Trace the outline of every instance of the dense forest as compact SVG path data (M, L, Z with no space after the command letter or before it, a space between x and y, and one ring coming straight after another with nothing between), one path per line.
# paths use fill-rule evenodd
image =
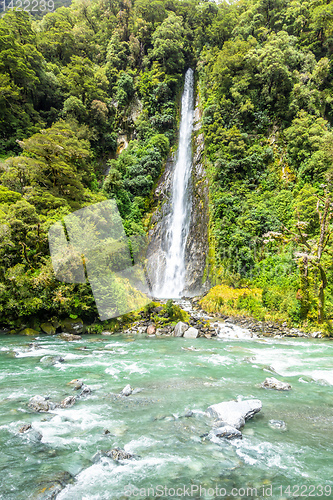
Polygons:
M276 319L303 326L320 324L329 333L329 319L333 317L333 277L331 229L331 204L333 172L332 92L333 2L322 0L243 0L229 3L192 0L74 0L69 7L62 7L38 19L23 11L9 10L0 18L0 324L19 329L22 324L71 315L92 322L97 313L89 284L67 284L55 280L50 260L47 236L50 225L74 210L110 198L116 199L127 235L146 231L155 202L153 192L168 156L176 147L180 98L186 67L195 69L205 143L204 160L209 180L209 253L206 273L214 287L203 301L206 309L253 315L259 319Z

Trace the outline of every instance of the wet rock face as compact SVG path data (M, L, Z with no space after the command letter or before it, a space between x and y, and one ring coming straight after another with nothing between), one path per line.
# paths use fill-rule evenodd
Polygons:
M171 201L172 175L175 159L174 154L167 159L165 167L154 193L154 199L157 205L152 215L148 235L148 243L147 256L148 262L147 267L149 280L153 288L159 281L160 276L158 272L164 273L166 260L167 242L167 234L165 230L165 221L171 211Z
M208 289L208 283L202 283L206 264L206 257L208 254L208 227L209 223L208 206L208 190L209 192L208 182L202 156L204 148L204 135L201 133L194 138L193 144L192 188L191 224L185 251L186 275L186 291L191 295L203 292ZM195 113L199 109L199 105L197 101ZM197 126L200 126L200 122L197 122Z
M185 253L186 276L185 283L185 294L190 296L208 289L208 284L201 284L206 266L206 256L208 252L208 182L203 162L202 154L204 149L204 138L202 133L193 138L193 158L190 201L191 207L191 220L189 233L186 244ZM158 269L163 277L165 267L167 246L167 233L165 229L165 222L171 211L172 174L175 162L175 156L169 156L164 171L153 194L157 205L151 218L148 236L149 243L147 252L148 266L148 274L152 287L159 282ZM195 108L194 131L198 131L201 126L201 115L198 100Z

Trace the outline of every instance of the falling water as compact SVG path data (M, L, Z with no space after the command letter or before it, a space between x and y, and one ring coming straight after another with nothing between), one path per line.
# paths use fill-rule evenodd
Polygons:
M169 298L180 298L185 287L185 249L190 223L190 194L189 190L192 162L191 140L193 120L194 103L193 96L193 70L189 68L186 73L184 89L182 97L181 110L181 118L179 134L179 143L172 184L171 212L167 221L167 248L164 275L155 292L155 296Z

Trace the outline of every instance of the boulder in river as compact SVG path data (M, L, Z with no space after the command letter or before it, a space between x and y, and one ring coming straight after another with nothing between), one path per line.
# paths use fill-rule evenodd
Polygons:
M228 425L223 425L223 426L216 428L212 429L209 434L209 438L213 438L215 437L219 438L232 439L239 438L237 439L242 439L242 434L240 430L232 426Z
M48 481L43 481L38 484L38 491L35 492L34 496L34 500L54 500L58 495L69 483L73 482L74 478L69 472L65 471L53 475L55 476L50 477Z
M127 384L123 389L120 394L124 396L130 396L128 395L132 394L133 390L130 385L131 384Z
M62 340L69 341L81 340L83 338L79 335L78 335L67 333L61 333L59 336Z
M270 420L268 423L269 427L275 430L279 430L283 432L287 430L287 426L285 422L281 420Z
M31 443L38 443L42 440L42 436L43 437L41 433L35 429L34 429L31 427L26 433L28 440Z
M206 411L208 414L216 419L223 421L225 425L227 424L239 430L241 428L245 425L245 421L251 418L262 409L262 404L260 400L251 399L253 400L223 402L216 404L210 406Z
M60 404L61 408L68 408L74 405L76 401L76 398L73 396L68 396L62 400Z
M88 395L92 392L90 387L85 385L82 386L82 391L80 393L78 397L80 397L78 398L84 397Z
M135 457L131 454L120 448L117 447L108 451L104 451L100 450L97 452L95 454L92 458L92 462L96 463L103 457L107 457L111 458L116 461L117 461L134 458Z
M193 327L191 327L187 330L186 330L183 336L185 338L193 339L197 338L199 334L199 330Z
M23 433L27 431L32 428L31 424L25 424L21 426L19 430L19 433Z
M273 377L269 378L268 376L262 384L262 387L266 389L272 389L281 391L288 391L291 389L291 385L289 383L280 381Z
M133 458L133 455L120 448L117 447L107 452L106 451L105 455L112 459L117 461L126 459L130 459Z
M64 358L58 355L54 356L45 356L40 359L40 362L45 365L48 366L53 365L57 363L61 363L64 362Z
M82 381L78 379L74 379L67 384L68 385L69 385L73 386L73 390L77 390L81 389L83 385L84 385Z
M28 407L33 410L37 412L45 412L49 411L50 408L49 403L43 396L37 395L29 399Z
M49 322L45 322L40 325L43 332L49 335L54 335L56 333L56 329L53 324Z
M176 325L174 331L174 336L177 337L182 337L185 331L189 329L189 325L188 324L181 321L179 321Z

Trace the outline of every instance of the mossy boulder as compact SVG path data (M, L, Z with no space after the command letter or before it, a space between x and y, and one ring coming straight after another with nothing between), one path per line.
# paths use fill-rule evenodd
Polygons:
M82 333L84 325L82 320L78 318L76 319L67 318L61 321L61 327L62 331L67 333L74 334L78 334Z
M31 328L25 328L19 332L20 335L33 336L39 335L39 333L38 331Z
M49 322L46 322L41 324L41 328L43 332L49 335L54 335L56 333L56 329L53 324Z

